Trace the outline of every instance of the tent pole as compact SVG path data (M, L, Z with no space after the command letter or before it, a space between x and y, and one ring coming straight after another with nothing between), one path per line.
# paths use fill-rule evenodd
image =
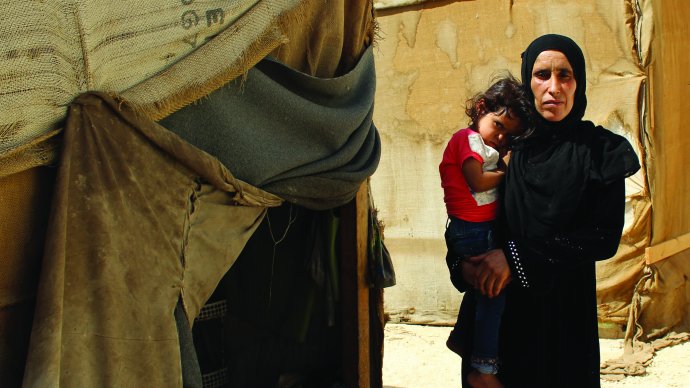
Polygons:
M343 207L341 217L341 269L343 328L343 378L347 387L370 388L372 375L370 364L370 325L369 304L370 298L368 284L366 277L367 259L368 196L367 189L367 182L363 182L354 200Z

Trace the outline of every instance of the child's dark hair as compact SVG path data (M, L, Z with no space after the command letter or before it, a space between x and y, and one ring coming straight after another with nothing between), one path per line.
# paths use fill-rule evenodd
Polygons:
M507 113L508 116L519 119L523 128L525 128L525 133L519 137L523 138L532 133L534 127L533 112L532 104L523 89L522 85L515 77L508 73L508 74L495 78L490 87L483 92L477 94L467 101L466 107L465 111L470 120L469 127L475 130L481 117L488 113L500 114Z

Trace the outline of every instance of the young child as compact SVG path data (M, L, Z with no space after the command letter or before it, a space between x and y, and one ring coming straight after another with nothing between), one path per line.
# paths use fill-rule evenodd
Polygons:
M466 112L470 120L470 127L457 131L446 146L439 168L448 218L445 237L450 259L448 263L452 282L457 287L457 280L461 277L460 268L462 260L485 252L495 247L492 240L493 224L498 212L497 187L504 176L509 155L508 148L512 138L524 134L524 129L531 126L531 111L529 101L525 96L520 83L510 75L495 81L488 89L468 100ZM467 378L472 387L503 387L495 375L498 371L498 335L505 298L503 291L492 299L471 288L466 294L476 298L475 330L473 334L474 342L471 364L474 369Z

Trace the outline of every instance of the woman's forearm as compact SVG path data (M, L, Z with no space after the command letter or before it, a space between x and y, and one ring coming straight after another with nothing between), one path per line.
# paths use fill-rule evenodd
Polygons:
M531 287L550 283L550 279L556 274L584 263L610 258L616 253L620 240L624 223L625 191L624 181L622 180L603 188L591 212L591 218L573 230L555 234L551 236L537 239L515 238L508 237L504 249L510 266L522 287Z

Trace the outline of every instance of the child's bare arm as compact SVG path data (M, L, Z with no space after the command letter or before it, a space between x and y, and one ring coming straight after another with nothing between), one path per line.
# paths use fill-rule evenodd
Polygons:
M481 192L489 190L498 186L505 174L503 171L483 171L481 162L473 158L468 158L463 162L462 171L466 181L472 190L476 192Z

